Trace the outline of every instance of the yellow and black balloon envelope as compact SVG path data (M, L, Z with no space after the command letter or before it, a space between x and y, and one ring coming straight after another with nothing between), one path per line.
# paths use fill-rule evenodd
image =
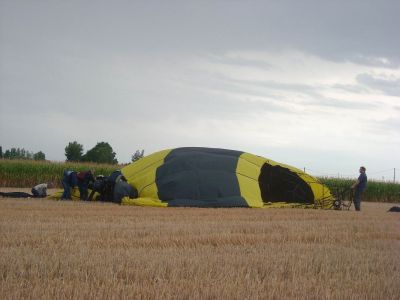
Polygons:
M137 189L139 197L135 199L126 198L122 199L122 204L131 205L170 207L275 207L308 207L331 208L333 199L329 189L318 180L299 169L262 157L240 151L214 148L192 147L185 147L159 151L128 165L121 169L129 184Z

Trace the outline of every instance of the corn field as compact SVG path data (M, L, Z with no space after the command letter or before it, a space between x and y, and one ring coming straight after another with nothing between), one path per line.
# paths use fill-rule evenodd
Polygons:
M0 187L31 187L37 184L45 182L52 182L57 187L61 187L61 182L64 170L67 169L78 171L89 170L94 170L96 175L100 175L101 174L107 176L122 166L117 165L98 164L90 163L62 163L45 161L19 160L0 160Z
M71 169L76 171L80 171L90 169L95 171L97 175L101 174L107 176L117 169L122 168L122 165L92 164L94 163L64 163L44 161L18 160L0 160L0 187L31 187L39 183L52 181L56 187L61 187L61 182L64 169ZM400 184L386 182L370 181L368 183L367 188L363 196L363 201L388 202L400 202ZM332 190L336 188L345 189L349 188L356 179L321 178L320 178L318 178Z
M393 183L389 182L385 182L373 181L369 180L365 191L362 197L362 201L385 202L391 202L400 203L400 184ZM332 190L338 188L344 190L349 188L357 179L350 179L328 178L319 178L321 182L328 186Z

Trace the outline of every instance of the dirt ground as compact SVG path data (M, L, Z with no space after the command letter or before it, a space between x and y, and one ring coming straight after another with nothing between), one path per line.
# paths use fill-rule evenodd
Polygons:
M398 203L388 203L368 202L362 202L362 211L365 212L388 211L391 207L396 206L400 206L400 204ZM4 187L0 187L0 192L20 192L31 193L31 188L22 188ZM55 189L48 189L48 195L61 191L63 189L57 188ZM354 211L354 206L350 207L350 211ZM90 203L95 205L95 202ZM5 199L1 197L0 195L0 199ZM39 199L42 200L44 199ZM53 201L55 200L50 200Z

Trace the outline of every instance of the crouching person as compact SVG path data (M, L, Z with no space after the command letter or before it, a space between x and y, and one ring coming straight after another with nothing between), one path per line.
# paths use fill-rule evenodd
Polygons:
M95 182L94 175L94 171L89 170L87 171L82 171L77 173L77 184L79 189L80 195L80 199L83 200L88 200L88 190L89 184L93 184Z
M78 185L77 174L75 171L71 170L64 170L62 183L64 190L64 191L61 197L61 200L71 200L71 194L72 188L76 187Z
M0 192L0 196L12 198L43 198L47 196L47 189L52 184L50 181L49 183L45 183L39 184L35 186L31 189L32 194L27 193L23 192Z
M126 197L133 198L137 198L138 196L138 191L132 186L127 182L127 180L120 170L115 170L109 177L107 181L108 183L108 187L109 187L107 191L108 195L107 197L114 203L116 203L120 204L123 198Z
M111 175L107 177L106 176L104 189L101 197L102 201L112 202L116 202L114 199L114 194L116 183L122 181L126 182L126 178L125 178L120 170L116 170L110 174Z
M134 187L127 183L126 179L123 175L120 170L115 170L110 176L106 177L102 176L98 176L92 186L92 192L89 197L91 201L95 193L99 194L95 200L103 201L107 202L120 203L124 197L134 198L138 198L138 191Z
M43 198L47 196L47 189L52 187L52 183L50 181L49 183L45 183L39 184L33 187L31 190L33 197L38 198Z
M128 197L132 199L134 199L138 197L138 191L132 186L125 181L124 180L120 180L115 183L113 195L113 202L116 203L120 204L122 200L124 197Z
M107 181L107 177L106 177L102 175L98 175L96 178L96 179L89 187L91 190L91 192L87 200L90 201L94 200L99 201L105 201L104 198L106 187ZM94 194L99 194L94 198L92 198L96 195Z

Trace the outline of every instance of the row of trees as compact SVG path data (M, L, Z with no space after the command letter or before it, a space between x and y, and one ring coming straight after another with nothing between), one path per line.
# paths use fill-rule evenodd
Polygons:
M115 159L116 154L113 150L109 143L105 142L100 142L96 144L93 148L89 150L84 154L83 151L83 146L76 141L69 143L65 148L65 154L67 162L90 162L110 164L117 164L118 162L116 158ZM41 160L46 160L45 154L41 151L35 153L28 151L23 148L11 148L10 150L6 150L3 154L3 148L0 145L0 159L18 159ZM136 161L144 156L144 150L137 150L131 157L132 162Z
M102 163L111 164L117 164L118 162L116 158L115 159L116 154L113 150L109 143L105 142L98 142L94 147L83 154L83 145L75 141L69 143L65 148L66 161L73 162L71 161L77 162L77 161ZM138 160L144 156L144 150L136 150L131 159L133 162Z
M119 163L115 157L116 153L113 150L109 143L105 142L100 142L96 144L93 148L89 150L83 155L83 145L78 143L79 142L75 141L69 143L65 148L66 161L71 162L77 162L81 161L86 162L91 162L113 164Z
M15 148L7 149L3 154L3 150L1 145L0 147L0 159L4 158L5 159L17 159L38 160L45 160L45 154L41 151L40 151L36 153L26 150L23 148Z

